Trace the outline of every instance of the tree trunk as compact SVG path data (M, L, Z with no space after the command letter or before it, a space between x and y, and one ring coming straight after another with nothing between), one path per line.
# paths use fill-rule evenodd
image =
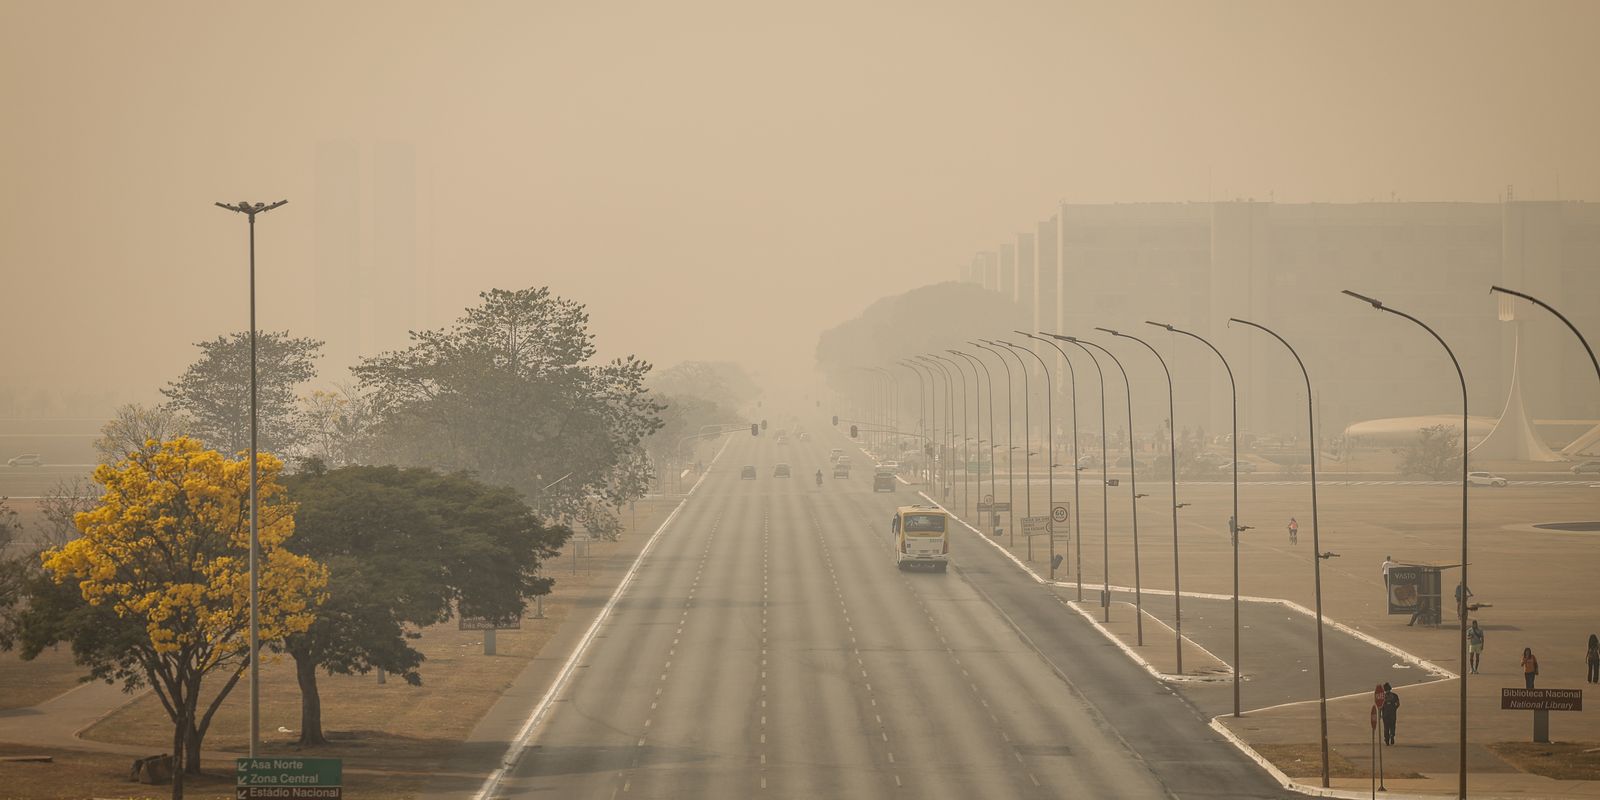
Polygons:
M308 653L290 651L295 661L297 678L302 698L302 707L301 730L298 744L303 746L328 744L322 729L320 696L317 684L316 663Z
M201 775L201 749L204 738L197 728L191 723L190 732L185 743L184 771L192 775Z
M174 723L173 744L173 764L171 784L171 800L184 800L184 783L186 767L185 756L188 736L191 726L191 722L187 714L187 704L181 701L175 704L178 709L180 718Z

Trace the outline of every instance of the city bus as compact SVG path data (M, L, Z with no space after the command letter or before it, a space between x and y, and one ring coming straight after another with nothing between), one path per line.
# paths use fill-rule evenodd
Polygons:
M891 531L894 538L896 563L899 569L904 570L911 567L925 566L940 572L946 572L948 565L949 541L949 517L945 511L934 506L914 505L897 508L891 524Z

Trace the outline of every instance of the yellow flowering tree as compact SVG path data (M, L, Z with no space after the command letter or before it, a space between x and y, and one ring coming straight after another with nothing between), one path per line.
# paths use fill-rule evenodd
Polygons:
M159 698L174 723L174 798L182 796L182 774L199 771L199 748L213 715L248 666L249 586L249 467L247 458L230 459L185 436L150 446L115 464L97 467L93 479L105 488L98 506L75 517L83 536L42 555L45 569L58 585L75 585L83 600L100 613L113 612L124 631L125 654ZM307 630L323 597L328 573L323 566L282 546L294 533L294 509L278 480L283 465L274 455L259 455L260 631L263 643ZM225 676L225 683L201 714L199 705L203 680L212 675Z

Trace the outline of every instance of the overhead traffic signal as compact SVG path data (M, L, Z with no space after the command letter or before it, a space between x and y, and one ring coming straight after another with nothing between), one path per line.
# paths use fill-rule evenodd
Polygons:
M839 423L839 418L836 414L832 418L832 422L833 426L837 427Z
M752 423L750 427L750 432L753 437L759 435L760 427L758 423Z
M858 430L858 426L854 425L851 425L850 430L850 437L855 440L859 435Z
M764 418L760 423L760 427L763 431L768 428L768 421Z

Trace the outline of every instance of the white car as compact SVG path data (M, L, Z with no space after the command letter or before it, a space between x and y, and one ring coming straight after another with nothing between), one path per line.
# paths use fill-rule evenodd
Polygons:
M40 454L24 454L12 458L8 460L7 465L12 467L27 466L44 466L44 460Z
M1487 472L1469 472L1467 476L1469 485L1501 487L1507 486L1508 482L1506 478Z

